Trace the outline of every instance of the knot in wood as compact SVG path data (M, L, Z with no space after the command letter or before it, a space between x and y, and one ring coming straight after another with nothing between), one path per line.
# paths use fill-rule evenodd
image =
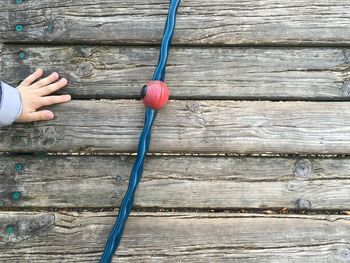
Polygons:
M118 192L113 192L111 197L110 204L111 205L115 205L115 202L119 199L119 195Z
M312 165L310 161L308 160L299 160L295 165L294 174L295 176L300 177L309 177L311 175L312 171Z
M342 52L344 59L344 63L346 64L350 64L350 51L346 49L343 49Z
M287 187L289 187L287 188L291 191L297 191L303 188L302 184L300 183L302 182L295 181L291 181L293 182L289 182Z
M55 127L44 127L42 128L37 128L35 132L36 133L37 133L40 138L41 139L37 142L40 147L40 148L45 149L49 148L55 145L59 136L59 133L57 132Z
M303 199L304 198L299 198L296 202L296 208L298 209L307 210L311 209L312 203L311 205L311 201Z
M68 33L66 32L67 28L67 24L65 20L60 18L56 18L48 23L45 31L47 36L47 34L56 37L63 34Z
M346 248L344 248L340 250L339 253L341 258L345 260L349 260L350 258L350 249Z
M200 107L200 106L199 102L195 101L190 101L186 103L186 107L189 111L194 112L198 112Z
M87 78L93 75L94 70L94 66L91 62L87 62L85 61L78 65L76 72L76 74L82 78Z
M343 84L341 88L342 95L345 96L350 96L350 81L348 80L344 80Z

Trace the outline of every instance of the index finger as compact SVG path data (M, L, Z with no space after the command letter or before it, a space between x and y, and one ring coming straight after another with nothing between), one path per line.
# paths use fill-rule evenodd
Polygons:
M23 80L21 84L19 85L22 86L29 86L35 81L43 75L43 70L39 69L36 70L36 71Z

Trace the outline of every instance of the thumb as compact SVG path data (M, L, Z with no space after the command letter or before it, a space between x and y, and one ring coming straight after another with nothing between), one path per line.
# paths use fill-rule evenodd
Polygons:
M48 110L40 110L42 111L33 112L28 115L28 120L26 120L30 122L33 121L40 121L51 120L55 117L54 116L53 112L52 112Z

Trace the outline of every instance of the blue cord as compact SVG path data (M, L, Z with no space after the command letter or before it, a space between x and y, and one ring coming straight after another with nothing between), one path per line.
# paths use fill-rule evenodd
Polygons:
M158 64L156 68L153 76L153 80L159 80L164 81L165 76L165 72L168 55L169 50L174 30L176 22L176 15L178 7L180 3L180 0L171 0L170 3L168 15L164 31L164 33L161 45L159 56Z
M101 255L100 263L110 263L115 252L120 242L126 221L132 209L136 189L141 179L142 175L145 158L149 148L151 137L151 129L157 113L155 110L147 107L145 114L145 121L143 129L139 139L137 157L131 172L128 189L121 203L118 216L109 236L102 257ZM158 62L152 79L157 80L164 81L165 75L165 71L171 42L176 22L176 15L180 0L170 0L169 10L161 44Z

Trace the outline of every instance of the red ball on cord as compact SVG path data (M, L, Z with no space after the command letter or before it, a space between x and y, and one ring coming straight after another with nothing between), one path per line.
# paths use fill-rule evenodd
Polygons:
M158 110L165 106L169 99L169 96L170 92L167 86L164 82L160 81L150 81L142 88L141 93L141 98L145 106L153 109Z

